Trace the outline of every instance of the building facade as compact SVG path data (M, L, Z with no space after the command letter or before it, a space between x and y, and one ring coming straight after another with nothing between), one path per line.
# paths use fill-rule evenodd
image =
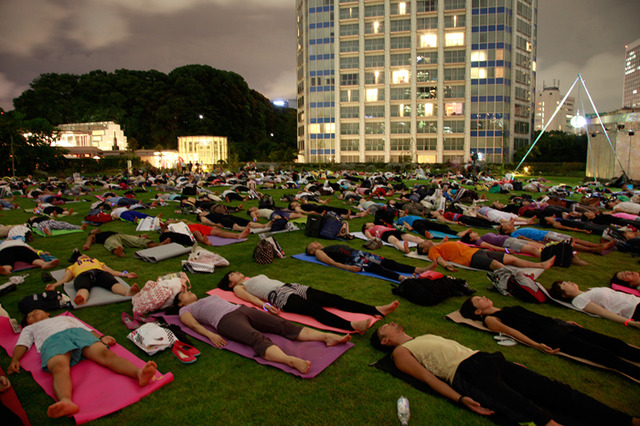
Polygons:
M195 165L198 164L204 169L210 169L222 162L228 162L228 142L227 137L219 136L183 136L178 138L178 147L179 161Z
M549 87L544 86L542 91L537 92L536 98L535 117L534 130L541 131L546 127L546 131L561 131L567 133L575 133L580 130L575 128L571 125L571 120L575 115L575 98L568 96L556 115L551 119L554 113L561 103L565 95L561 93L558 86L554 81L554 85Z
M124 133L119 124L110 121L106 122L75 123L58 125L60 131L56 140L50 145L65 148L79 148L96 149L102 151L123 151L128 149L127 138Z
M536 52L537 0L297 0L297 48L298 140L299 162L407 162L434 163L466 161L473 152L490 162L509 160L515 149L530 143L533 124Z
M625 61L624 68L623 91L623 107L635 108L640 107L640 39L632 43L625 46Z

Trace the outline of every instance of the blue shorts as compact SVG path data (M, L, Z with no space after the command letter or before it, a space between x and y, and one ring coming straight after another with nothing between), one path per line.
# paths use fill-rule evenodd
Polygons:
M41 368L45 371L49 372L47 365L48 361L54 356L69 353L70 351L71 357L70 367L76 364L83 358L82 349L100 341L90 332L81 328L71 328L59 332L46 339L41 347L40 353L41 357Z

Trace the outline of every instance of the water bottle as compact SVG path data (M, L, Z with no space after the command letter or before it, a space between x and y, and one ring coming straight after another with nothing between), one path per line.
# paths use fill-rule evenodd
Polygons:
M410 418L410 409L409 402L407 398L401 395L397 402L397 414L400 421L403 426L407 426Z

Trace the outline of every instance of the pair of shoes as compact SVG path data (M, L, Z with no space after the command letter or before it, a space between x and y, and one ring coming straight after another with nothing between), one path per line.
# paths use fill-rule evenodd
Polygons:
M511 337L501 333L495 336L494 337L494 338L497 342L498 345L505 346L513 346L517 345L517 342L512 338Z
M140 325L136 320L132 319L130 315L123 311L121 319L123 324L130 330L134 330L140 327Z
M182 362L186 364L194 363L197 359L196 357L200 355L200 351L192 346L176 340L172 348L172 353Z
M54 281L54 279L51 274L51 273L47 271L43 271L41 275L41 278L43 283L47 283L53 281Z

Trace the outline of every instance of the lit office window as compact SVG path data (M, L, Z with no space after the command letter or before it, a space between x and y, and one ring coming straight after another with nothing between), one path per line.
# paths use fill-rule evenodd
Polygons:
M392 83L395 84L402 84L409 83L410 81L409 74L409 70L396 70L392 72Z
M464 33L462 32L451 32L445 34L445 46L463 46L464 44Z
M426 34L421 34L419 40L419 47L424 48L433 48L437 47L437 34L433 33L428 33Z
M373 102L378 100L378 90L377 88L374 88L370 89L366 89L366 101L369 102Z
M487 72L486 68L471 68L471 78L474 79L483 79L487 78Z
M309 125L309 133L312 134L316 134L320 133L320 124L315 123Z
M487 60L487 52L485 51L473 51L471 55L471 60L472 62L485 61Z

